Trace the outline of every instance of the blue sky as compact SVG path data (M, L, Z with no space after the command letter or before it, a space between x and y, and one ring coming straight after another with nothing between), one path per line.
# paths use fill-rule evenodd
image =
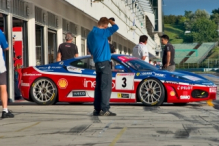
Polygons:
M164 3L163 8L164 15L184 15L184 11L186 10L195 11L198 9L205 9L210 15L213 9L218 9L219 7L219 0L163 0Z

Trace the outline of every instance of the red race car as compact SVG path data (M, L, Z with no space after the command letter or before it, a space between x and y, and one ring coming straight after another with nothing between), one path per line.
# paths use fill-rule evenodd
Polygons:
M141 60L134 57L122 55L112 55L111 63L112 69L112 92L110 102L117 102L130 103L141 102L146 105L160 105L164 102L173 103L179 103L184 104L190 102L197 102L211 99L215 101L216 97L217 86L212 82L199 75L187 72L179 71L181 72L170 72L161 70ZM33 101L41 105L47 105L54 104L57 102L81 102L79 103L88 102L94 102L95 76L96 76L95 65L90 55L46 65L26 68L22 69L21 89L23 98L27 100Z

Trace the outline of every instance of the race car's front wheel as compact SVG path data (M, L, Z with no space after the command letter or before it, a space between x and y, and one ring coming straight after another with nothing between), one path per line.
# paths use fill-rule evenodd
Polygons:
M32 85L30 90L30 94L34 102L35 102L40 105L50 105L55 104L55 103L57 99L57 88L53 81L47 78L40 78L36 80L35 80Z
M161 105L164 101L165 97L165 92L163 84L158 80L153 78L149 78L142 81L139 86L137 93L138 97L143 104L153 106L157 106Z

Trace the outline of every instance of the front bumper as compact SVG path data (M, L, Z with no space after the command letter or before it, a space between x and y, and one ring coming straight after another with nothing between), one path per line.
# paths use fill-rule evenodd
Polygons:
M180 103L197 102L209 100L216 100L217 92L217 86L213 85L215 86L196 85L182 84L164 83L163 83L165 87L167 92L166 91L167 101L169 103ZM196 93L195 91L201 92L197 94L193 94Z

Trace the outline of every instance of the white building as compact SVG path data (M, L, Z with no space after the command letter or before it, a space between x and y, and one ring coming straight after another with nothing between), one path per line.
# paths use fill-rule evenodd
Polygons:
M7 55L7 62L9 78L9 97L13 97L13 62L12 60L13 56L12 37L15 37L16 42L14 47L16 51L17 55L22 55L22 62L19 63L24 67L51 63L55 61L57 52L58 45L64 41L64 35L66 32L70 32L74 34L74 42L77 46L79 50L79 56L85 55L87 54L86 43L86 38L88 33L97 23L100 17L114 17L120 29L119 29L117 33L112 36L112 42L116 48L117 53L132 55L132 48L138 43L140 35L146 35L149 37L147 46L151 57L160 57L158 53L160 50L160 40L158 34L163 32L162 15L162 0L103 0L100 2L94 2L94 0L0 0L0 27L4 32L10 45Z

